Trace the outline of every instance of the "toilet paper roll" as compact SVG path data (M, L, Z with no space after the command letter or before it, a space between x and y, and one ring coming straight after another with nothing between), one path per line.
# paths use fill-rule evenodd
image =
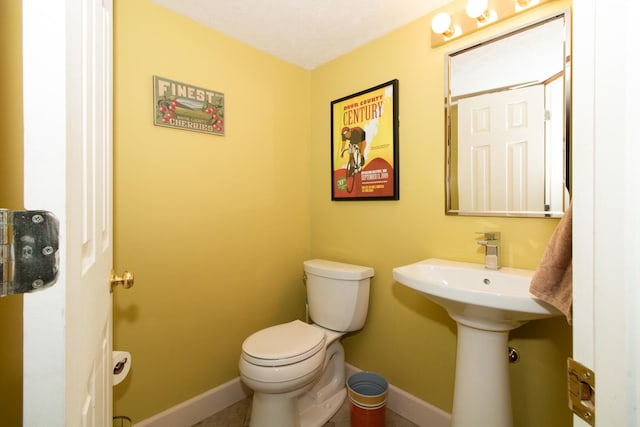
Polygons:
M112 351L112 362L113 384L114 386L118 384L124 380L128 374L130 370L132 361L130 353L125 351Z

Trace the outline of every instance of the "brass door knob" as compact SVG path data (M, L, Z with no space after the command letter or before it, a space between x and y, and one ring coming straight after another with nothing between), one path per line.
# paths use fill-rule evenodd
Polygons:
M110 277L111 293L116 286L121 285L125 289L130 289L134 284L134 273L126 271L121 275L116 275L114 271L111 269Z

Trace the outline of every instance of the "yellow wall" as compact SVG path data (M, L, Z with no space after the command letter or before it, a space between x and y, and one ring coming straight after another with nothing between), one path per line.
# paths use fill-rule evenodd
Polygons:
M304 316L305 290L302 281L302 262L310 256L309 172L310 160L310 73L196 24L146 0L131 0L115 2L115 265L117 270L131 269L137 274L134 288L114 292L114 346L132 352L133 368L130 377L114 388L115 414L129 415L137 422L238 376L237 366L242 342L250 333L265 327ZM222 137L154 126L152 104L152 75L157 75L225 93L226 135Z
M23 209L23 174L22 77L22 27L21 0L2 0L0 4L0 93L5 101L0 128L0 208ZM0 367L0 413L1 425L9 427L22 426L22 296L0 297L0 348L2 352Z
M143 0L115 1L115 268L136 271L135 288L114 293L114 347L132 351L134 367L128 379L114 388L114 414L130 415L137 422L236 377L241 340L257 329L303 315L304 288L301 281L301 262L312 255L373 266L375 271L366 328L344 339L349 364L379 372L395 385L450 412L455 350L455 325L441 308L392 281L391 268L432 256L482 263L482 254L474 240L476 230L501 229L505 265L534 268L557 221L536 219L459 218L444 216L442 76L444 52L506 28L505 24L432 51L428 43L430 15L311 72L302 71ZM400 201L330 202L329 101L395 78L400 80ZM513 332L511 343L521 352L521 362L511 367L516 426L570 426L563 373L566 356L570 355L570 329L562 319L533 322ZM13 101L3 114L9 126L0 126L0 182L13 184L0 186L0 206L18 208L22 206L21 160L22 150L20 0L0 1L0 91ZM156 127L152 123L152 78L154 74L226 93L228 134L222 137ZM0 411L5 425L21 425L21 297L0 298L0 341L5 361L0 368ZM562 0L527 16L525 20L571 4ZM354 237L351 230L355 221L361 231ZM510 20L508 26L525 22Z
M347 361L360 368L380 372L393 384L447 411L451 410L455 360L456 326L443 309L410 290L394 282L391 271L393 267L432 257L483 263L483 252L476 242L476 231L498 230L502 232L503 264L514 267L535 268L541 257L548 238L557 224L556 220L536 219L451 217L444 214L443 56L448 51L556 10L568 7L569 2L555 2L525 16L435 49L430 48L430 15L312 71L311 208L311 244L313 257L325 257L373 266L377 272L372 284L369 315L364 330L344 339ZM328 152L331 138L328 117L330 101L395 78L399 79L400 201L332 202L329 181L331 164ZM521 362L511 366L515 426L570 426L571 419L566 408L566 382L563 370L571 349L570 329L562 317L551 320L534 322L513 332L511 343L521 352Z

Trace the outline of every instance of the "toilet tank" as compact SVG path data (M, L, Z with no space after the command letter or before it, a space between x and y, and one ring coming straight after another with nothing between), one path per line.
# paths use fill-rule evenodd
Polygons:
M319 259L304 261L304 268L306 279L307 295L310 318L315 324L334 331L345 332L358 330L363 327L367 315L369 299L370 279L374 274L373 268Z

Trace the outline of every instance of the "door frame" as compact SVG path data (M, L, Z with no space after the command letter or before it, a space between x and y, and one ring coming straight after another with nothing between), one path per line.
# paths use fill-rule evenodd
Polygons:
M640 39L640 30L634 20L640 10L637 2L625 0L600 1L594 0L579 0L573 6L573 111L572 141L573 145L573 229L574 297L573 358L595 371L596 426L630 426L639 424L640 345L637 328L640 323L640 215L640 193L633 188L640 180L640 169L637 164L640 156L637 133L637 119L640 115L640 87L637 76L640 69L630 59L635 51L635 41ZM574 426L581 427L589 425L574 415Z
M24 205L26 209L43 209L53 212L60 220L60 270L57 283L43 291L25 295L23 305L23 426L85 427L110 425L112 418L112 390L111 295L109 291L109 273L112 263L112 206L111 202L112 152L112 0L56 1L22 0L24 155Z

